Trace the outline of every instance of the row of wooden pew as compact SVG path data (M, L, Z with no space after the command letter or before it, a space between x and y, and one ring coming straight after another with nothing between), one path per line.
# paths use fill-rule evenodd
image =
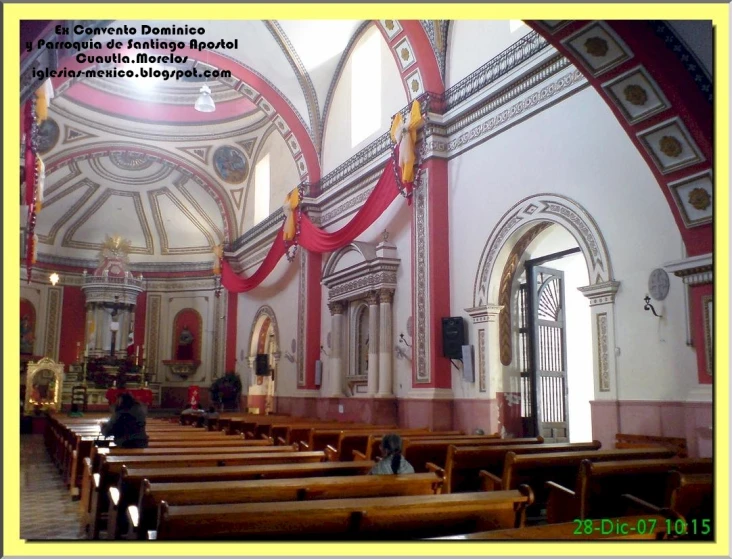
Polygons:
M444 537L468 539L531 539L662 538L681 535L667 522L711 515L712 461L681 458L679 449L653 441L627 443L632 447L604 450L599 443L547 444L541 438L501 439L496 435L473 436L460 433L341 423L276 416L229 415L203 424L185 419L186 425L159 420L148 421L148 449L88 448L81 443L97 438L98 419L57 418L47 437L49 449L72 486L76 478L70 473L80 456L82 465L80 504L90 538L119 539L351 539L406 539ZM378 458L380 438L387 432L399 432L404 440L404 457L415 467L415 475L367 476ZM577 521L614 517L624 519L620 524L635 526L639 517L657 519L649 533L577 534Z

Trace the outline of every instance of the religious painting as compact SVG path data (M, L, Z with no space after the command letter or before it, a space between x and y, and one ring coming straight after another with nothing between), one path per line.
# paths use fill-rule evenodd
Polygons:
M20 298L20 354L31 355L34 353L36 318L36 312L32 303L26 299Z
M172 359L179 361L201 361L202 334L202 319L200 314L195 309L187 308L178 312L175 317L173 323Z
M242 151L230 146L221 146L215 152L213 158L214 167L217 174L221 179L231 184L240 184L246 179L248 172L248 163Z
M58 125L52 118L48 118L42 122L38 128L38 138L37 149L39 154L43 155L51 151L57 143L60 135Z
M27 368L26 391L24 403L25 412L30 413L37 411L59 411L61 403L62 384L64 372L64 365L48 358L44 358L36 363L29 363Z

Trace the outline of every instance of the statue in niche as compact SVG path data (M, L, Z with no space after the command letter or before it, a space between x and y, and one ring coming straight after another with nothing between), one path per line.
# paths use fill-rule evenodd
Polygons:
M189 328L188 325L184 325L179 337L176 355L176 360L193 360L194 356L193 347L194 337Z

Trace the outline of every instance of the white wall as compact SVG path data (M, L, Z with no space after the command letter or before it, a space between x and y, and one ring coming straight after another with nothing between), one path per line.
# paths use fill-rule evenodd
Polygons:
M392 54L385 41L381 37L381 82L382 86L381 99L381 121L377 131L354 147L351 147L351 81L352 55L344 65L332 97L329 111L324 117L325 121L322 160L322 175L326 174L348 159L390 128L392 116L399 110L406 106L408 102L401 77ZM380 33L373 25L362 35L357 44L366 39L373 33Z
M256 381L254 373L249 367L247 359L250 353L249 343L255 315L262 305L269 305L275 313L280 338L278 342L282 355L278 362L275 388L277 396L291 396L297 393L297 370L296 363L292 363L284 357L284 351L291 351L291 339L297 340L298 300L298 275L300 267L299 254L291 264L286 258L282 258L268 278L257 288L238 296L236 355L236 370L242 380L243 394L247 394L247 387ZM255 266L243 272L248 276L257 270Z
M447 64L446 75L446 87L450 87L476 70L481 66L517 41L532 30L526 25L521 26L518 30L511 32L511 25L509 20L457 20L450 22L448 30Z
M665 198L648 167L605 104L593 90L588 88L522 122L449 162L451 303L453 315L465 315L464 309L472 306L473 284L481 253L491 231L503 214L522 199L541 192L563 195L575 200L594 218L607 244L615 277L622 284L616 298L616 342L620 352L617 362L620 399L681 400L696 381L695 351L685 346L684 307L680 282L673 278L669 296L662 307L663 321L642 310L650 272L664 263L682 258L681 238Z
M257 163L269 152L270 158L270 210L268 216L283 205L286 195L301 182L295 161L285 141L278 132L272 131L266 138L256 154L256 159L253 160L244 195L245 199L243 211L242 232L245 233L254 226L255 172Z

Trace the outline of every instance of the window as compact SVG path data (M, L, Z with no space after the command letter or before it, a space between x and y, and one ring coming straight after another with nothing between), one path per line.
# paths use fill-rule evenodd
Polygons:
M351 146L354 147L380 129L381 113L381 36L375 27L369 31L353 53L351 68Z
M254 224L257 224L270 215L270 159L268 153L256 164L255 171Z

